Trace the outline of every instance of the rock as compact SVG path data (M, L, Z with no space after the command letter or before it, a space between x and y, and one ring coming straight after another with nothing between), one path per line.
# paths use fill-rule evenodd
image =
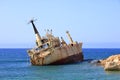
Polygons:
M120 54L116 55L113 55L109 57L106 59L100 61L101 65L103 66L106 71L114 71L112 70L118 71L116 70L120 71Z
M100 60L93 60L89 62L92 64L99 64L100 62Z

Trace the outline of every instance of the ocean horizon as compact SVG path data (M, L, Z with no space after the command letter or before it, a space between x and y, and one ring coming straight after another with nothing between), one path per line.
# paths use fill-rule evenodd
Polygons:
M29 56L27 54L27 50L31 48L0 48L0 80L116 80L120 79L120 72L118 71L111 72L109 71L104 71L103 67L95 64L89 63L93 60L98 60L106 58L112 55L119 54L120 54L120 49L118 48L83 48L84 60L83 62L74 63L72 64L62 65L58 65L40 66L32 66L29 60Z

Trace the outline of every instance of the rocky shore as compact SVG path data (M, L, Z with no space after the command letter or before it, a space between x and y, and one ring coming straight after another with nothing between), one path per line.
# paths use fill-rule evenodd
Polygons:
M113 55L107 58L108 59L100 60L100 64L104 67L104 70L109 71L120 71L120 54L116 55Z

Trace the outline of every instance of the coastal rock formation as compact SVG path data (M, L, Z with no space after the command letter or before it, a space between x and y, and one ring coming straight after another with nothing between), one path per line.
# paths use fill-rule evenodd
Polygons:
M106 59L100 61L101 65L103 66L106 71L114 71L115 69L115 71L119 70L120 72L120 54L116 55L113 55L109 57Z

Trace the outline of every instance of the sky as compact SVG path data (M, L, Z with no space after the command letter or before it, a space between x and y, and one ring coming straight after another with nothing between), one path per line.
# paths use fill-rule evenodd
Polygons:
M66 33L67 29L70 33L74 41L83 42L83 48L120 48L120 0L0 0L0 48L31 48L35 46L35 37L32 26L28 23L32 18L36 19L38 20L34 22L41 36L45 36L45 29L52 29L53 31L54 36L59 36L59 37L63 36L63 37L68 44L70 42L67 38Z

